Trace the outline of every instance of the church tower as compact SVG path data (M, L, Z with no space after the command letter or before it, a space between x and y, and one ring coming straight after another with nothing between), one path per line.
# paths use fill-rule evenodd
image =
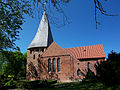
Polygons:
M53 41L53 40L50 28L46 13L45 11L44 11L40 24L37 32L34 38L31 43L27 49L29 50L33 49L38 48L42 50L42 49L46 49Z
M35 72L35 70L34 72L36 66L35 66L37 62L36 62L41 56L53 41L52 33L51 32L49 23L45 10L42 16L42 18L40 22L39 27L36 34L34 38L27 49L27 57L26 72L26 79L29 79L31 75L27 75L32 73L34 76ZM27 72L30 71L32 72Z

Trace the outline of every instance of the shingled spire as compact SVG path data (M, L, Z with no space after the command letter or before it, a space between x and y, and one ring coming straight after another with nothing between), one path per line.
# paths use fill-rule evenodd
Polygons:
M31 43L27 49L35 48L42 47L48 47L53 41L53 40L50 28L46 13L45 11L44 11L41 21L39 25L39 27L37 32L34 38Z

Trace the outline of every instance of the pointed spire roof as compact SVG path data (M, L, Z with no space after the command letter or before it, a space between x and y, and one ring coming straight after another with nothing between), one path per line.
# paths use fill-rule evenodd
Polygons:
M39 25L39 27L37 32L34 38L31 43L27 49L39 47L47 47L53 42L53 38L51 32L49 24L47 17L46 12L44 11L41 21Z

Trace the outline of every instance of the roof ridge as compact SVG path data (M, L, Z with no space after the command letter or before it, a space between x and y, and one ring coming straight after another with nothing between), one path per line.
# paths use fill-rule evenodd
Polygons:
M82 47L86 47L93 46L97 46L102 45L103 47L103 44L95 44L97 45L93 45L85 46L80 46ZM65 49L69 49L76 48L80 48L78 47L72 47L70 48L63 48Z
M103 49L103 44L99 44L97 45L93 45L81 47L77 47L64 49L65 51L69 53L74 57L78 59L84 58L82 59L87 58L105 58L104 47Z

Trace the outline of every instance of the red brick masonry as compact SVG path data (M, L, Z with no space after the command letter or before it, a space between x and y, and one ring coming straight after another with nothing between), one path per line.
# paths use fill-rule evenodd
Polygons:
M105 55L104 50L102 45L97 45L81 47L71 48L64 49L54 42L47 48L41 48L41 52L40 53L39 48L35 48L27 50L27 57L26 74L26 79L29 80L39 80L53 79L57 80L61 82L67 82L76 80L83 79L88 71L88 67L90 69L96 74L95 68L94 66L97 62L105 59ZM48 59L51 59L51 72L48 72ZM60 58L60 72L58 72L57 68L57 59ZM53 59L55 59L56 61L56 70L57 71L53 72ZM78 76L78 71L80 71L79 75Z

